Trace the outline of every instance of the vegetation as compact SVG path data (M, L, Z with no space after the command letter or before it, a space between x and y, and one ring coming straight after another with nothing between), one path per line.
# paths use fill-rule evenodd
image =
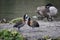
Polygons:
M54 38L54 39L50 37L48 36L50 35L47 35L43 37L43 39L48 40L60 40L60 37Z
M9 23L13 23L22 22L23 18L22 17L20 18L16 18L11 20Z
M0 32L0 40L23 40L23 37L19 32L11 30L3 30L1 31Z

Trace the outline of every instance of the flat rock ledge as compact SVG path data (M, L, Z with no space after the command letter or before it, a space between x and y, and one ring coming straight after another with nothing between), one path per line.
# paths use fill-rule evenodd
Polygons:
M47 22L41 21L36 21L39 23L40 27L36 28L33 28L29 26L26 24L22 27L21 28L19 31L23 36L28 38L30 40L35 40L39 38L41 38L48 35L52 38L60 37L60 21ZM0 29L14 29L13 26L15 24L10 24L6 23L8 24L0 24Z

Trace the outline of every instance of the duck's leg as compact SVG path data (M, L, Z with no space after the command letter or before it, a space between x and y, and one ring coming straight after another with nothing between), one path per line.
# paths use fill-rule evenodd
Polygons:
M51 21L54 21L54 19L51 15Z
M51 16L48 16L47 19L49 21L53 21L55 19Z

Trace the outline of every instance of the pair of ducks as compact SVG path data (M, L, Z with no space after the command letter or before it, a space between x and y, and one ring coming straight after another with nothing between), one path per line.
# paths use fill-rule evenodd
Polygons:
M40 14L41 18L42 19L46 17L49 22L49 18L52 22L55 15L56 16L58 10L53 4L49 3L44 6L37 7L37 12L39 16Z
M23 17L23 20L21 22L17 22L13 27L19 28L18 29L18 30L26 24L31 27L34 28L35 27L39 27L39 23L36 21L35 20L31 20L31 19L26 13Z
M48 21L49 21L50 18L52 22L53 19L53 15L54 17L56 15L58 10L57 9L57 8L50 3L44 6L38 7L37 9L37 13L43 17L47 17ZM39 27L39 23L36 21L31 20L30 16L29 18L27 14L26 13L23 17L23 21L22 22L18 22L12 27L15 27L19 29L23 26L24 26L27 21L27 25L29 25L31 27Z

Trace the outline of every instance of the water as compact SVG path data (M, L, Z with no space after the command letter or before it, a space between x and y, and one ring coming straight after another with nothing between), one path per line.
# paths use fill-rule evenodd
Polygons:
M5 18L8 20L10 20L17 17L21 17L22 16L26 13L30 16L32 16L37 15L36 10L37 7L43 5L44 5L51 2L53 4L59 9L57 10L60 10L59 6L60 7L59 3L60 5L60 0L0 0L0 19ZM58 15L58 19L60 17L59 13L60 13L59 11L57 15Z

